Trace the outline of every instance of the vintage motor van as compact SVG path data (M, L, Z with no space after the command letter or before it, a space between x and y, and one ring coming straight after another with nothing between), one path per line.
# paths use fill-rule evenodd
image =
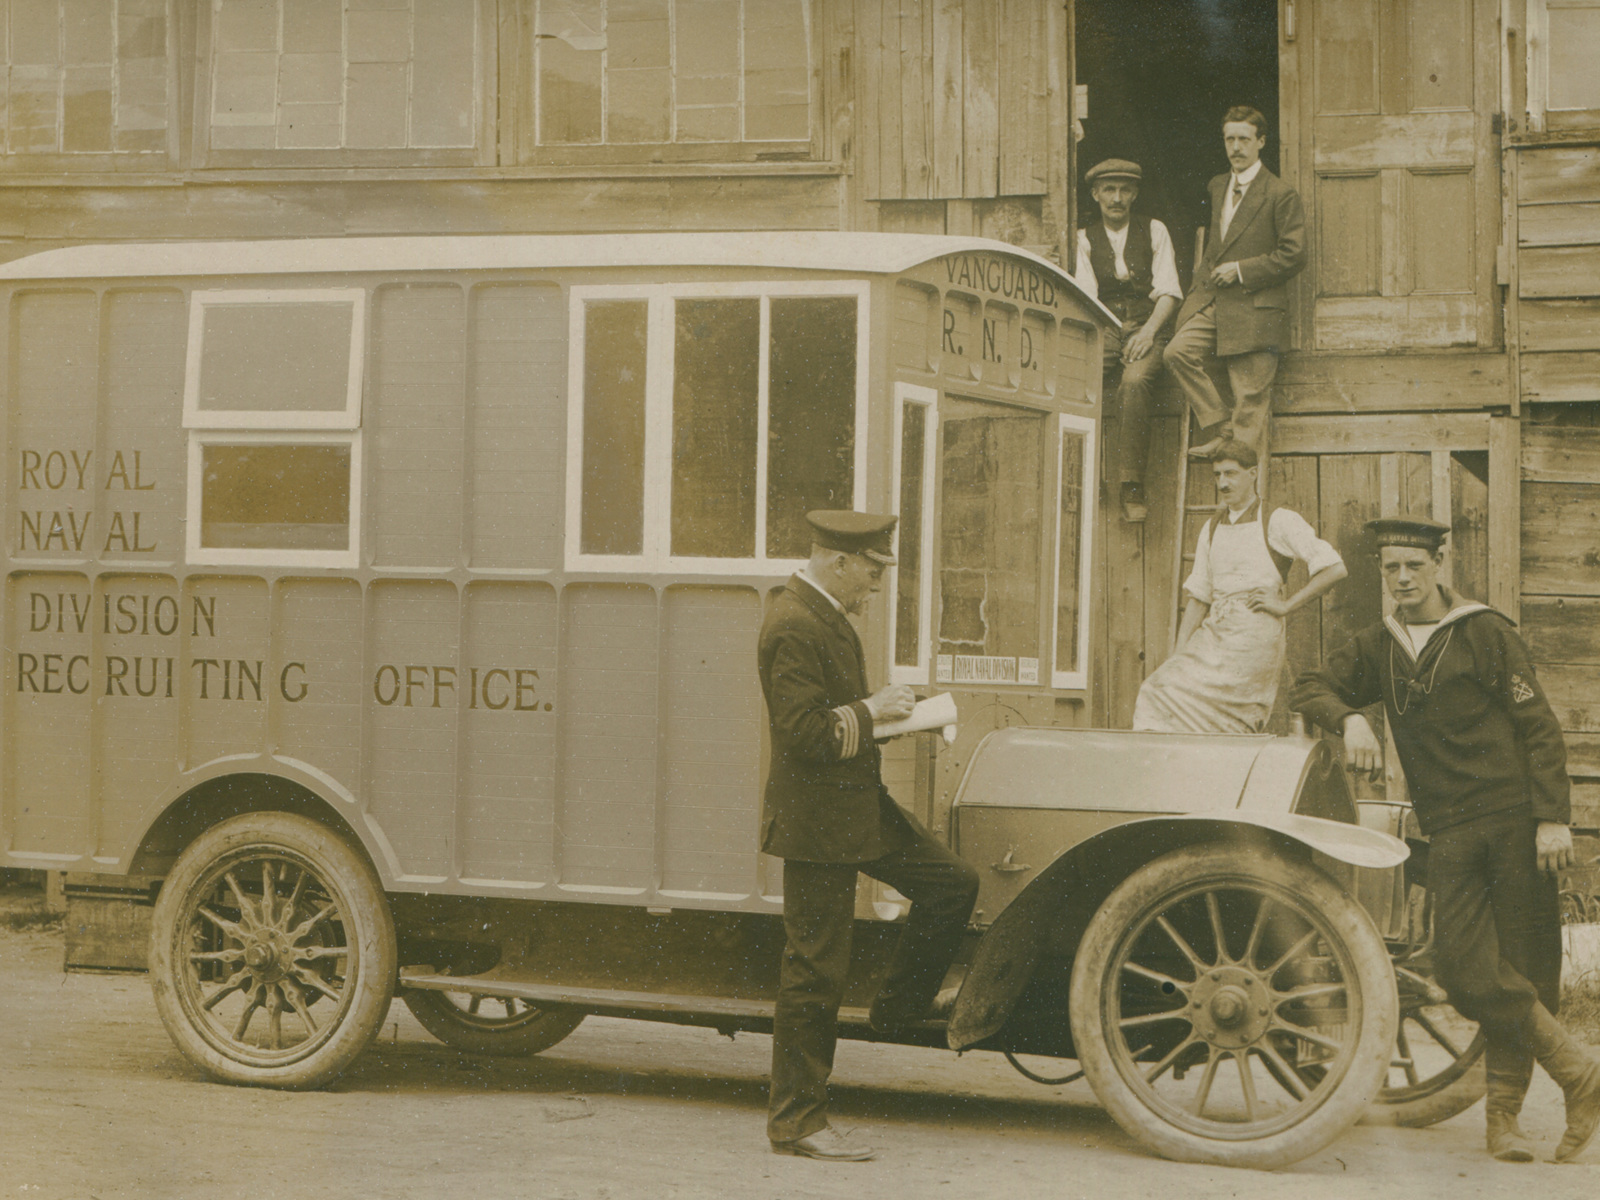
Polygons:
M366 239L79 247L4 264L5 687L0 689L0 863L161 878L149 959L159 1011L180 1049L214 1078L297 1088L328 1081L371 1041L396 990L439 1038L473 1051L529 1053L554 1045L591 1012L755 1031L769 1029L781 938L781 865L757 853L766 724L754 664L764 602L808 554L807 509L858 506L899 513L899 567L861 630L875 676L955 696L961 733L949 748L927 733L888 743L885 768L896 796L975 864L985 877L954 1016L903 1035L911 1043L1076 1059L1115 1118L1154 1151L1177 1158L1270 1167L1316 1151L1363 1113L1400 1064L1399 1099L1426 1098L1462 1074L1459 1046L1434 1078L1397 1040L1394 877L1404 844L1365 827L1328 746L1306 738L1172 736L1091 730L1093 641L1105 602L1095 594L1101 309L1053 264L1007 244L862 233ZM864 1014L905 901L864 882L845 1036L873 1038ZM1422 986L1407 1012L1439 1000Z

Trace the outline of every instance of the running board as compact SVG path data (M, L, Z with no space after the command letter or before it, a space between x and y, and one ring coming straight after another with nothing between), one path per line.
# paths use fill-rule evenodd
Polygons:
M457 976L433 973L424 968L401 968L399 989L469 993L473 995L526 1000L533 1004L574 1008L595 1014L714 1027L720 1031L772 1032L775 1002L710 995L656 993L533 982L489 976ZM871 1029L867 1007L842 1007L837 1015L841 1036L856 1040L887 1041L946 1047L944 1020L924 1020L888 1036Z

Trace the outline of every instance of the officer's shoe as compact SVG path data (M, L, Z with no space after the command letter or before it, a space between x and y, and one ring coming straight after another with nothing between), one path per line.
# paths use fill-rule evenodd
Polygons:
M874 1148L853 1139L850 1133L841 1133L828 1125L816 1132L796 1140L770 1143L774 1152L826 1161L850 1162L871 1161L877 1156Z
M1583 1152L1600 1128L1600 1064L1588 1050L1575 1041L1557 1019L1540 1003L1533 1005L1533 1043L1536 1060L1564 1092L1567 1127L1554 1155L1556 1162L1569 1161Z

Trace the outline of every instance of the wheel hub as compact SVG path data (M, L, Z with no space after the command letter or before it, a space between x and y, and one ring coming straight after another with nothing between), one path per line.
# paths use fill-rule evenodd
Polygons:
M1228 1049L1240 1049L1257 1041L1271 1025L1271 995L1264 982L1249 970L1238 966L1225 966L1206 972L1190 990L1191 1012L1196 1032L1211 1044Z
M293 961L293 949L288 940L281 935L264 931L247 938L244 949L244 962L260 984L275 984L286 976Z

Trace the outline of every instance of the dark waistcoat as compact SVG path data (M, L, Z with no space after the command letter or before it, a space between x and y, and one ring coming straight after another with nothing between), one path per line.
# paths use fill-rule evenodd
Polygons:
M1150 218L1132 215L1123 255L1130 277L1126 280L1117 279L1115 269L1115 255L1102 221L1096 220L1086 227L1091 265L1096 277L1100 300L1123 320L1144 323L1156 307L1151 295L1153 287L1153 245Z

